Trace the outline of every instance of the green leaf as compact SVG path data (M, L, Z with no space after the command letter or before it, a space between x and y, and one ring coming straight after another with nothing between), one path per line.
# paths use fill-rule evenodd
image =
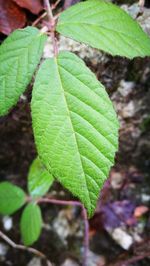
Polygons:
M137 22L132 19L127 13L117 6L109 2L102 0L91 0L93 1L88 1L77 4L68 9L61 14L58 22L57 29L58 32L77 41L82 42L91 46L95 48L100 49L112 55L117 55L124 56L128 58L133 58L138 56L142 57L150 55L150 39L144 32Z
M30 82L34 72L39 62L42 55L44 45L47 38L44 34L40 33L39 30L33 27L27 27L27 28L19 30L14 31L3 43L0 47L0 115L4 115L8 113L9 109L16 104L21 94L23 93Z
M39 207L39 206L34 203L31 203L27 205L23 212L21 219L21 231L23 243L27 246L31 245L36 241L37 241L40 235L42 227L42 222L41 211Z
M32 114L34 135L39 155L43 163L50 172L69 190L82 201L88 210L89 216L93 214L99 194L99 191L108 175L110 167L114 164L114 157L118 144L118 122L111 102L103 86L98 81L90 70L85 66L84 62L75 55L68 52L61 52L57 58L46 60L41 67L37 75L33 91L32 102Z
M43 196L49 189L52 184L54 179L52 175L47 171L45 167L41 162L39 158L36 158L31 165L28 176L28 187L29 193L33 196Z
M26 200L26 196L23 190L20 188L8 182L1 182L0 185L0 214L6 215L10 215L12 214L22 207Z

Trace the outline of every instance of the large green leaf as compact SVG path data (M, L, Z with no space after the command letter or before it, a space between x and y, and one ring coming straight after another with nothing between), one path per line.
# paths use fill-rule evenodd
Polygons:
M83 2L73 6L62 13L58 22L57 29L58 32L77 41L85 43L91 46L102 50L113 55L117 55L124 56L129 58L133 58L139 56L143 57L150 55L150 39L143 31L136 21L135 21L124 11L117 6L109 2L102 0L93 0L89 1Z
M53 182L53 176L47 171L45 167L41 162L39 158L36 158L31 165L28 176L28 189L30 194L35 197L39 196L43 196L49 189Z
M22 207L25 202L26 198L26 196L23 190L20 188L8 182L1 182L0 185L0 214L7 215L13 214L16 211L20 208Z
M68 189L83 202L88 210L89 216L93 214L99 194L99 191L108 175L109 170L114 161L114 157L118 144L118 122L111 102L103 86L98 81L90 70L85 66L84 62L75 55L68 52L61 52L57 58L51 59L47 59L43 64L38 72L33 90L32 103L32 114L34 135L39 155L48 170Z
M44 44L47 37L43 34L39 32L39 30L33 27L28 27L21 30L17 30L10 35L3 43L0 47L0 115L4 115L8 113L9 109L14 105L15 105L18 100L20 96L25 90L27 86L30 82L34 72L39 62L42 55Z
M40 235L42 227L42 222L41 211L39 207L39 206L34 203L31 203L27 205L23 212L21 219L21 232L23 243L27 246L31 245L36 241L37 241Z

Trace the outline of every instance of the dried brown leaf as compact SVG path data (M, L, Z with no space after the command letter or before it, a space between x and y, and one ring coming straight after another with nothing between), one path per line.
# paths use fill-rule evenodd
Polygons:
M12 0L15 2L21 7L28 9L30 11L35 14L38 14L43 8L41 0Z
M0 0L0 32L4 33L4 34L8 35L13 31L18 28L22 28L25 25L26 21L26 16L23 10L19 7L11 0Z

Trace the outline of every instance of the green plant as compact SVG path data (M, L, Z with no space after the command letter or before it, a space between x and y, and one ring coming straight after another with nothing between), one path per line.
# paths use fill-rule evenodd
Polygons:
M85 210L80 202L72 201L55 200L48 197L43 197L47 192L50 188L53 183L54 179L52 175L48 172L38 157L32 162L30 167L27 180L28 188L28 194L25 193L21 188L6 181L0 183L0 213L3 215L12 215L24 205L26 205L22 213L20 226L23 243L28 246L34 243L39 237L41 232L42 226L42 216L39 204L46 202L50 203L66 205L70 204L81 207L83 211L84 218L86 219L86 214ZM85 227L87 226L85 220Z
M114 157L118 147L118 132L119 124L112 104L103 86L79 57L68 51L58 52L56 32L73 39L113 55L123 56L131 59L138 56L142 57L150 55L150 39L136 22L123 10L111 3L103 0L90 0L77 4L63 12L58 16L53 16L49 1L45 0L48 19L47 28L40 31L34 27L28 27L22 30L17 30L10 35L0 47L0 115L6 115L25 90L31 79L40 61L48 33L50 32L53 41L54 57L44 61L37 72L32 93L31 110L35 142L41 162L37 159L32 166L29 175L29 191L31 196L29 205L25 209L21 221L21 227L23 240L26 245L32 244L39 236L41 228L41 214L38 205L38 197L42 197L48 190L52 182L56 179L75 196L79 198L86 208L89 218L93 215L100 190L109 173L110 168L114 162ZM23 205L26 198L21 190L6 182L0 185L0 213L5 214L11 214ZM36 224L36 231L30 227L32 235L25 231L29 216ZM10 198L15 200L9 206ZM42 167L46 167L42 170L38 170Z

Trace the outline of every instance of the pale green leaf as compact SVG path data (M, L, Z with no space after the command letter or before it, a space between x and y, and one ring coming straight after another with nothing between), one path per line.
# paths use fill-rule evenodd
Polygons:
M41 162L39 158L36 158L31 165L28 176L28 189L30 194L35 197L39 196L43 196L49 189L53 182L53 176L47 171L45 167Z
M77 41L82 42L89 45L93 47L104 51L112 55L117 55L124 56L128 58L133 58L138 56L142 57L150 55L150 39L144 32L137 22L130 17L126 12L117 6L107 1L101 0L91 0L93 1L88 1L77 4L68 9L61 14L58 22L57 29L58 32Z
M42 227L42 220L41 211L39 207L39 206L34 203L31 203L27 205L24 210L21 219L21 232L23 243L27 246L31 245L36 241L37 241L40 235Z
M20 188L8 182L1 182L0 185L0 214L6 215L10 215L12 214L22 207L26 200L26 196L23 190Z
M19 30L14 31L3 43L0 47L0 115L4 115L8 113L9 109L16 104L20 96L25 90L28 84L29 84L42 55L44 45L47 37L43 34L37 29L33 27L27 27L27 28Z
M104 181L108 176L109 170L114 162L114 157L118 144L118 121L111 102L103 86L98 81L93 73L85 66L84 62L75 55L68 52L61 52L57 58L51 59L47 59L43 64L38 72L33 90L32 103L32 114L34 135L39 155L43 163L50 172L69 190L82 201L88 210L89 216L93 214L99 194L100 189Z

